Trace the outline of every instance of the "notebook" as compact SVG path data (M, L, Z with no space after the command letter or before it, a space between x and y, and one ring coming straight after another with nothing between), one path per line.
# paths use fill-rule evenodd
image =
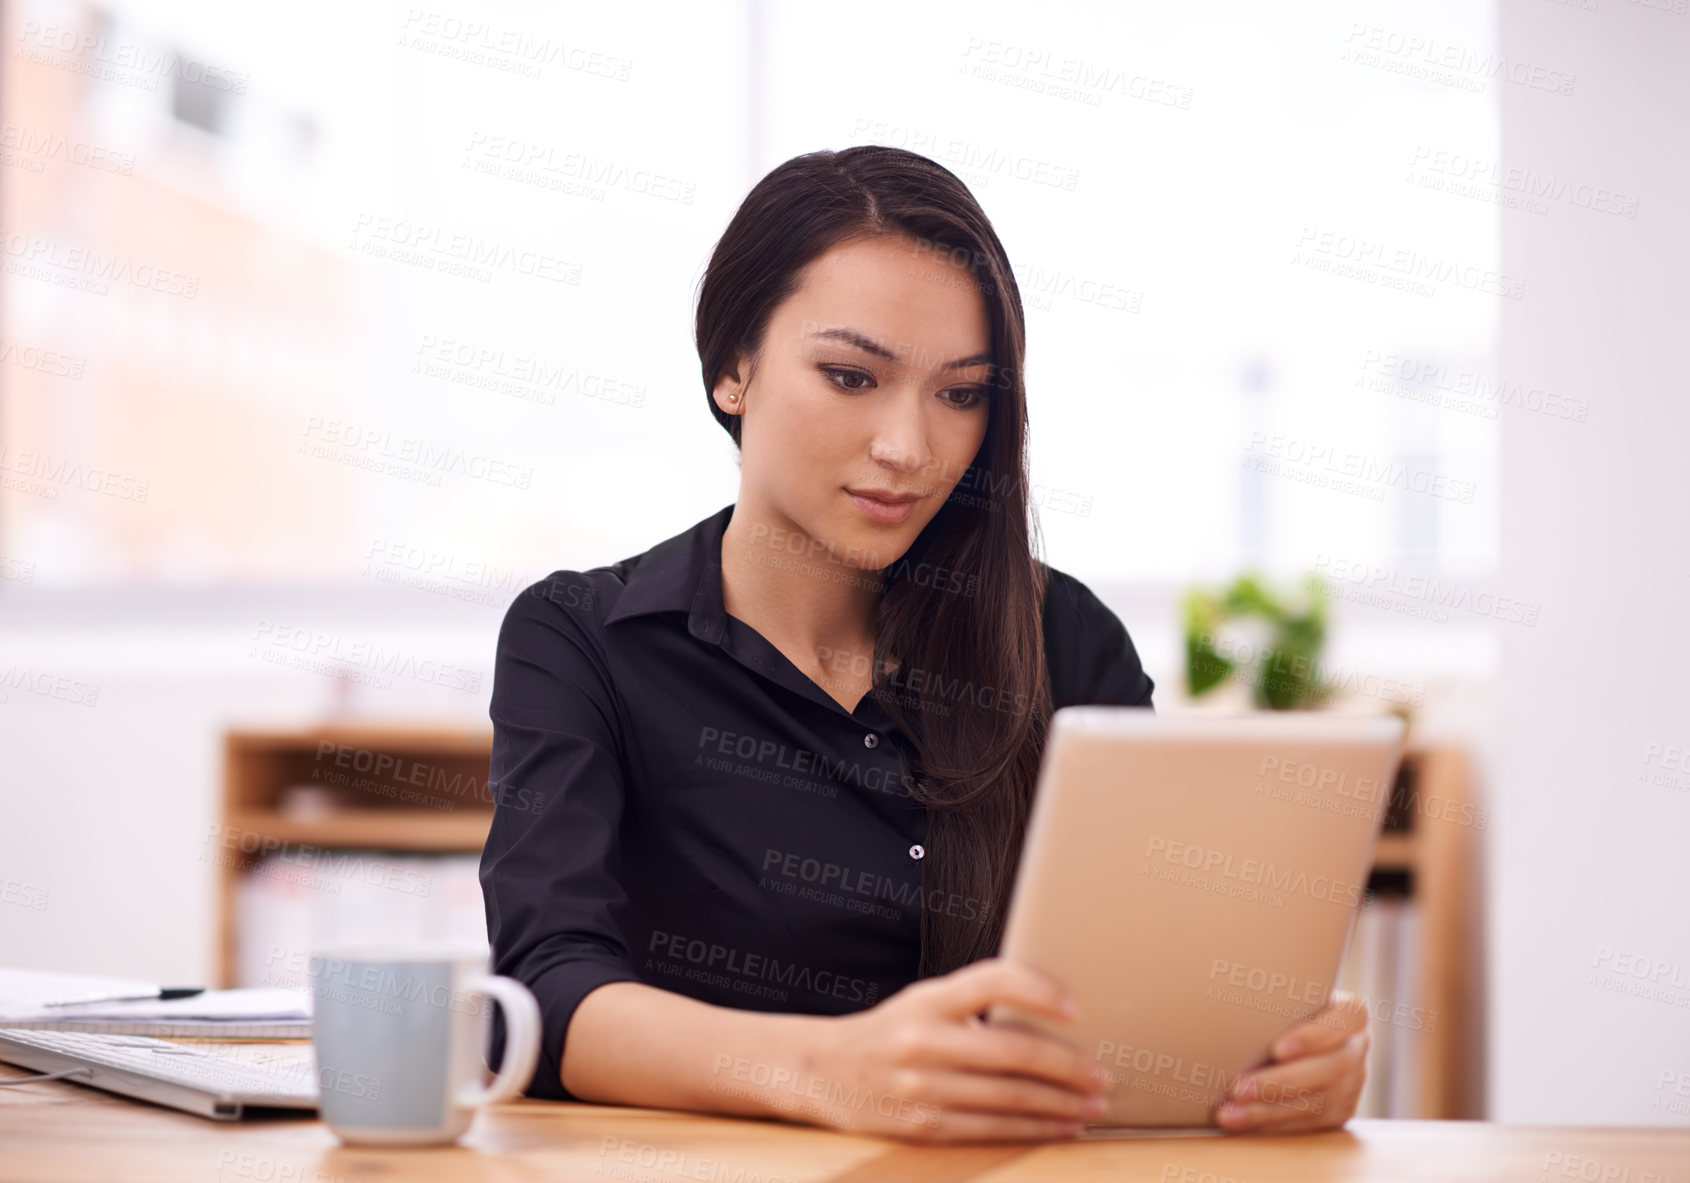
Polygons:
M243 1039L309 1038L311 1033L311 997L307 992L270 988L208 990L188 998L89 1003L72 1007L46 1006L49 1001L158 992L159 983L124 977L0 968L0 1028L73 1031L92 1033L186 1038Z

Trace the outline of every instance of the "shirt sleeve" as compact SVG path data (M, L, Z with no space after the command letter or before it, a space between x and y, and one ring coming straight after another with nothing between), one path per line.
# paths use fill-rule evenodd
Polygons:
M1146 672L1124 623L1082 581L1052 568L1047 588L1045 611L1046 655L1051 678L1053 709L1071 705L1121 705L1153 708L1154 681Z
M578 1004L591 990L614 981L639 981L615 918L627 900L619 879L619 839L625 781L618 717L603 656L592 641L591 595L553 595L561 585L576 593L588 585L578 573L558 573L526 589L508 609L499 634L490 709L494 733L489 777L495 810L479 867L494 972L519 980L536 996L541 1014L542 1043L536 1072L526 1091L531 1097L570 1100L560 1076L565 1033ZM496 1017L489 1061L496 1065L502 1060L504 1028Z

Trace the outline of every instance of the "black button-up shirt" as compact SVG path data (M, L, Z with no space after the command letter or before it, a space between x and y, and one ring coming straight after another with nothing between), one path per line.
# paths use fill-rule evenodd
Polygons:
M917 978L922 907L973 909L974 901L922 896L926 811L913 800L899 759L899 735L871 694L849 712L752 627L725 614L720 547L733 504L640 555L584 572L558 571L519 594L500 627L490 712L495 731L490 774L496 805L480 866L494 970L526 983L540 1002L544 1043L530 1095L568 1100L559 1078L568 1021L585 994L608 982L633 980L729 1007L835 1015L865 1009ZM1120 619L1078 580L1052 568L1042 624L1054 707L1085 703L1150 706L1153 686ZM502 1058L503 1022L495 1024L492 1063Z

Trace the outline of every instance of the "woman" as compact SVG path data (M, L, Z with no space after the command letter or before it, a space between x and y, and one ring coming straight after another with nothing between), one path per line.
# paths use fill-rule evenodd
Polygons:
M1079 1048L1053 1036L988 1027L979 1016L1000 1001L1061 1019L1070 1011L1061 984L995 954L1051 710L1076 702L1151 706L1152 685L1120 620L1080 582L1035 560L1028 522L1022 306L1002 245L966 186L939 164L900 149L858 147L790 159L753 188L715 249L699 294L696 337L712 412L740 450L737 502L640 555L585 572L558 572L519 595L501 627L492 700L497 805L481 868L495 969L524 981L541 1001L545 1041L531 1095L794 1119L920 1140L1040 1139L1072 1135L1101 1110L1105 1072ZM1365 1013L1346 998L1282 1036L1276 1063L1242 1076L1219 1120L1232 1130L1295 1130L1342 1124L1354 1111L1366 1051Z

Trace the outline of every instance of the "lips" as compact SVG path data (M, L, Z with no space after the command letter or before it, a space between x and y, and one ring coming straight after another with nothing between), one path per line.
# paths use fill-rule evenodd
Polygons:
M906 499L897 501L886 500L845 489L847 494L863 513L873 521L888 524L895 524L906 520L914 511L919 495L906 495Z
M864 489L853 489L847 486L846 491L855 495L883 502L889 504L900 504L913 502L921 499L923 495L917 492L888 491L874 488Z

